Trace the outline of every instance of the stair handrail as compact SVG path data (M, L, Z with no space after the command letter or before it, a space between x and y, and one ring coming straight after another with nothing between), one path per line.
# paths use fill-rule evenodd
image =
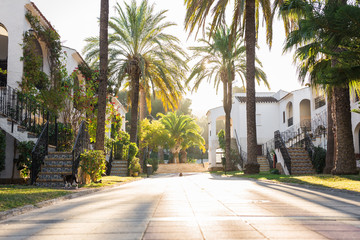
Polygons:
M41 166L45 158L45 157L48 153L49 130L49 122L47 122L44 127L31 153L32 161L30 174L31 186L35 183L41 168Z
M87 149L89 149L90 141L90 139L88 131L88 126L87 121L83 120L80 125L76 139L74 145L72 152L72 159L73 165L72 163L73 168L72 171L73 175L77 174L77 170L79 166L80 158L81 154Z
M274 132L275 146L275 148L280 150L281 153L284 160L286 166L288 170L290 175L291 175L291 160L290 155L281 135L279 130L278 130Z
M263 145L263 152L265 156L266 154L266 158L267 158L270 169L273 168L273 157L271 155L271 150L275 150L275 140L274 138L268 141L264 144Z
M308 132L305 129L304 133L305 137L304 141L305 139L305 149L308 153L309 156L311 160L311 162L313 158L312 157L314 154L314 149L315 147L311 138Z
M247 152L243 151L240 144L237 133L236 129L234 129L235 137L237 145L239 150L240 156L242 160L242 166L241 166L242 168L247 161Z

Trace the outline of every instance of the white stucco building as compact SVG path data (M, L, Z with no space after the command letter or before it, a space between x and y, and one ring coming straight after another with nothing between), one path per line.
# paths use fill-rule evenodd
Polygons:
M307 87L290 92L281 90L277 92L256 92L256 118L258 151L258 155L264 155L264 144L273 139L275 131L286 132L290 136L292 132L297 132L301 127L305 127L313 132L322 132L313 144L326 148L326 139L324 130L327 126L327 109L326 100L323 93ZM231 138L235 139L239 149L242 153L246 152L247 146L246 131L246 93L234 94L231 116ZM216 121L225 120L225 114L222 106L207 111L207 116L209 127L209 156L210 167L221 167L220 156L216 157L216 152L219 147L218 143L217 132L221 129L216 129ZM360 153L360 135L359 131L360 127L360 114L352 113L352 125L354 141L355 153ZM351 109L358 108L358 99L353 98L351 101Z
M21 59L23 56L23 42L24 34L34 32L25 15L29 13L39 19L41 26L55 30L34 3L29 0L0 0L0 69L3 69L0 73L0 130L6 132L6 153L5 170L0 171L0 179L8 179L12 177L13 160L19 156L16 150L16 142L25 141L32 141L36 142L37 138L29 137L28 132L18 128L19 123L9 117L7 104L8 104L10 94L20 89L20 84L24 74L24 64ZM77 67L81 64L86 64L80 54L74 49L68 47L62 46L62 60L65 64L68 76L70 76ZM37 37L34 43L36 54L42 58L42 65L41 70L48 75L50 74L50 66L48 57L49 51L46 44ZM121 116L125 118L126 110L116 98L115 101L116 108ZM39 121L45 118L43 114L37 112L38 116L33 116L34 121ZM61 122L64 118L63 113L60 113L59 121ZM19 177L19 172L15 171L14 179ZM84 80L82 75L78 74L78 80ZM122 129L125 130L125 122L124 120ZM71 108L73 108L73 103L69 102ZM14 103L17 107L20 103ZM2 73L6 71L6 74Z

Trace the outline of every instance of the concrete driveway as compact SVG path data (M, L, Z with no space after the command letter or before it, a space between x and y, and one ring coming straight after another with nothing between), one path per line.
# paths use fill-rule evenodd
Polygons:
M186 174L182 177L172 174L166 174L127 184L108 190L62 202L5 220L0 222L0 239L62 239L102 239L242 239L360 239L360 195L328 190L322 190L268 183L236 178L222 177L204 173Z

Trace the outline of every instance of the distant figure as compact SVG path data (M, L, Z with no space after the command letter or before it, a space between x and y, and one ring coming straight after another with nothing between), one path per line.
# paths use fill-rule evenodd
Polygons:
M178 175L181 177L184 175L181 173Z

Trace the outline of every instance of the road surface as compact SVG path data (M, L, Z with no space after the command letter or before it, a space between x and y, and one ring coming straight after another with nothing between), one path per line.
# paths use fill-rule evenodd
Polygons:
M0 222L0 239L34 239L38 240L97 239L105 240L110 239L258 239L360 239L360 194L352 194L330 190L324 190L269 183L237 178L222 177L205 173L185 174L182 178L174 174L162 175L134 182L110 189L81 197L61 202L24 214L9 218Z

